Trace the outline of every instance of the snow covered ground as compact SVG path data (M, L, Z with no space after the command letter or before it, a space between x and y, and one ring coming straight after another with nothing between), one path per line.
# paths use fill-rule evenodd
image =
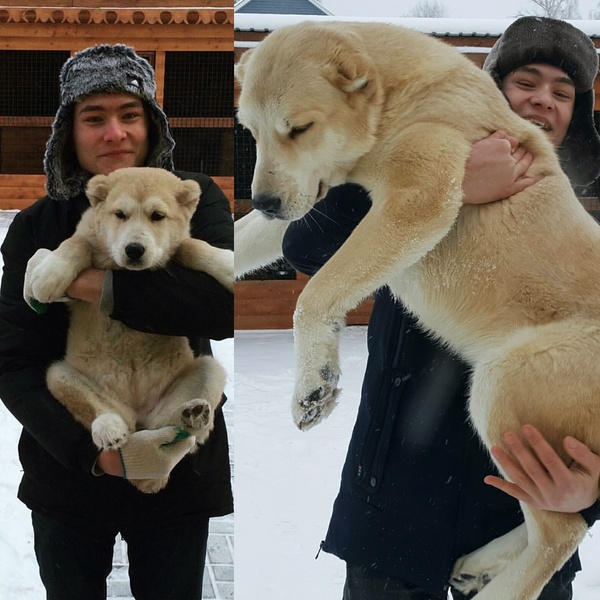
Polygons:
M358 397L364 369L366 336L364 326L345 329L341 347L342 364L341 393L338 406L327 420L307 432L299 432L291 421L289 405L293 387L293 362L292 333L288 331L238 331L235 338L235 452L236 456L235 475L236 506L235 527L235 587L237 600L340 600L344 578L344 563L323 552L315 559L319 545L325 534L332 504L338 490L340 473L358 404ZM581 546L583 570L576 579L574 600L598 600L600 594L600 527L598 523Z

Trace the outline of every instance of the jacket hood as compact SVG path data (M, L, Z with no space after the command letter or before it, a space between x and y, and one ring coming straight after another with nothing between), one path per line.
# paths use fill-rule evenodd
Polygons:
M60 74L60 104L52 126L52 132L46 146L44 165L47 181L47 195L57 200L67 200L84 192L87 181L94 175L81 168L75 156L73 138L73 121L75 104L93 95L111 93L129 93L141 99L148 115L149 131L149 152L145 165L173 170L172 152L175 145L166 116L155 99L156 87L153 69L147 61L136 54L132 48L121 44L94 46L77 53L64 64Z

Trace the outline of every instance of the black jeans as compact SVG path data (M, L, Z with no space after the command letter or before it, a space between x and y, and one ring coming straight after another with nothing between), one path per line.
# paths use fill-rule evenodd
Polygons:
M136 600L202 600L202 583L208 535L208 518L190 518L184 523L173 525L146 523L140 526L118 528L112 525L94 522L83 525L70 523L50 516L34 512L32 516L36 557L39 565L41 578L47 593L47 600L105 600L107 593L107 578L112 568L113 551L116 535L120 532L128 546L129 576L132 593Z
M375 571L361 567L347 565L346 572L346 579L342 600L442 600L438 597L433 596L427 592L401 580L393 579ZM572 600L572 584L575 574L558 572L544 589L538 600ZM452 599L457 600L466 600L467 597L452 589Z

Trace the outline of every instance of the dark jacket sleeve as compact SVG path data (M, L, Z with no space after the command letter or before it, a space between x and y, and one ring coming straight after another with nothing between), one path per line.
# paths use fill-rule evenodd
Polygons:
M113 272L114 307L111 316L136 330L159 334L206 338L218 340L233 336L233 295L207 274L190 270L172 262L165 269L154 271L142 271L138 272L122 270ZM201 200L192 220L192 236L219 247L233 249L233 224L229 202L220 188L208 177L199 174L177 173L183 179L193 178L199 182L202 190Z
M90 435L46 389L45 373L49 363L63 356L68 322L67 310L63 304L52 304L45 315L38 315L31 310L22 299L23 277L27 261L37 248L29 221L21 215L17 215L8 232L3 246L4 270L0 292L0 398L25 429L54 459L67 468L80 467L89 472L97 454Z
M308 275L314 275L344 243L358 224L367 213L371 205L367 192L358 186L347 184L331 190L324 199L317 203L306 218L291 223L285 234L282 245L284 258L297 270Z

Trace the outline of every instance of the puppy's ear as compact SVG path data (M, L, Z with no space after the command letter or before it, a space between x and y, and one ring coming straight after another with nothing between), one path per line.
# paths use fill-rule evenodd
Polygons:
M344 92L350 94L357 92L369 92L374 87L374 83L376 76L376 70L373 62L369 57L354 50L347 52L341 52L337 54L335 59L325 68L325 75L330 82Z
M248 60L252 52L252 49L247 49L241 56L239 60L234 67L234 75L239 84L242 85L245 71L245 67Z
M194 180L183 180L178 190L175 195L177 202L182 206L194 209L200 198L200 185Z
M108 195L109 187L107 181L109 176L103 175L95 175L88 183L86 189L86 194L90 202L91 206L94 206L100 202L104 201Z

